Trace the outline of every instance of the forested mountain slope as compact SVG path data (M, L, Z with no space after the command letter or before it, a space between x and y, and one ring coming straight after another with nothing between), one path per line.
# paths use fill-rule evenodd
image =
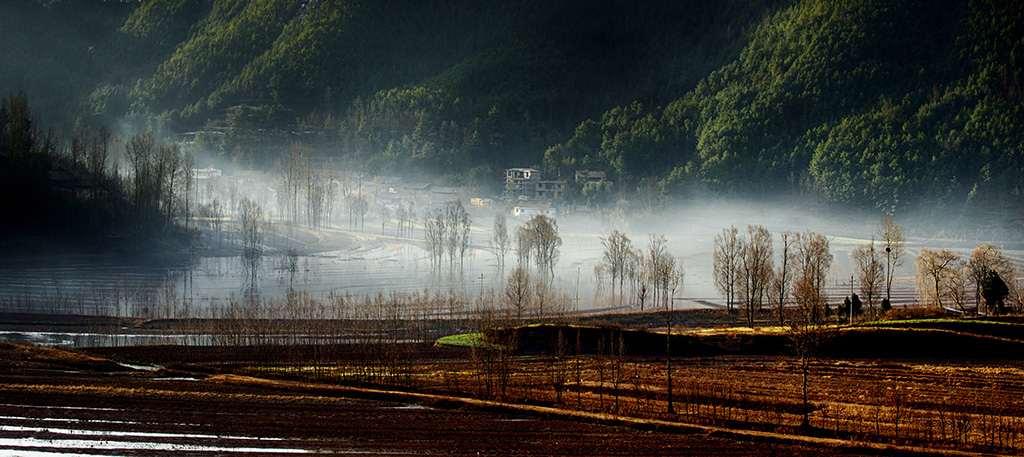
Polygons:
M1021 122L1024 72L1024 25L1021 10L1010 2L843 2L805 1L776 13L759 26L738 59L715 71L684 97L659 110L627 109L609 111L594 128L568 142L600 142L597 152L621 174L644 172L642 164L652 161L673 163L680 167L666 183L668 189L680 177L695 178L722 191L742 193L791 190L796 186L818 192L828 200L891 211L911 203L1005 204L1019 211L1024 182L1024 139ZM635 164L638 150L647 158Z
M430 171L443 182L481 185L500 181L501 167L540 166L551 176L581 169L604 169L626 199L639 189L649 201L666 201L699 186L736 195L793 195L887 212L922 204L943 203L1018 212L1024 200L1024 127L1020 110L1024 95L1024 17L1014 2L993 0L895 1L577 1L155 0L140 2L14 0L0 5L0 25L16 38L1 45L0 90L26 90L37 111L58 110L69 123L110 124L116 121L169 134L197 132L195 146L247 165L269 167L286 151L299 147L381 173ZM30 38L37 28L54 31L40 39Z

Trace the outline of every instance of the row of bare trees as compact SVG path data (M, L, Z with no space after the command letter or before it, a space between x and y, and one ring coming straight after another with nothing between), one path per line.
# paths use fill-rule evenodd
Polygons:
M317 166L301 146L296 145L275 165L280 180L279 182L278 203L282 219L286 219L295 224L302 223L315 230L330 223L334 216L333 211L340 197L349 195L347 189L339 189L337 177L333 174L334 167L329 164L325 166Z
M976 311L992 314L1002 314L1006 312L1008 299L1018 304L1024 303L1021 289L1017 283L1017 269L1000 248L988 243L983 243L975 248L967 259L959 250L922 248L915 259L917 292L925 305L937 307L954 307L962 312L972 311L970 304L976 305ZM870 309L875 310L876 299L884 293L881 303L881 311L891 308L891 291L895 270L904 264L906 256L904 228L887 215L879 225L878 234L883 240L878 248L873 237L869 243L855 248L851 254L860 291Z
M725 296L727 308L731 310L738 304L742 304L749 325L753 325L754 317L762 311L765 303L769 301L778 307L781 323L783 323L782 310L792 298L806 306L813 318L824 306L825 277L832 262L827 239L822 235L811 232L804 233L784 232L780 235L780 258L777 267L774 261L773 237L765 227L758 225L749 225L745 236L739 234L737 227L731 226L715 237L713 260L714 285Z
M528 270L518 266L506 277L504 287L502 291L502 302L508 316L519 322L529 318L543 318L561 315L568 310L572 300L563 292L558 290L545 278L535 279Z
M135 209L136 216L135 220L137 233L146 233L159 228L172 226L179 218L186 224L191 215L192 197L195 185L192 170L195 166L195 160L192 154L183 152L177 144L158 143L150 132L131 136L125 146L126 175L131 193L131 201ZM94 166L100 166L98 158L94 158Z
M973 301L977 307L977 311L992 314L1002 314L1007 311L1006 300L1011 297L1016 303L1021 304L1021 292L1015 281L1017 272L1013 264L1003 253L1001 249L985 242L976 247L969 258L965 259L961 253L947 249L921 249L915 261L917 272L917 292L928 305L940 307L953 305L965 312L969 310L968 305Z
M905 257L905 243L904 230L901 225L894 222L891 216L887 215L882 219L877 233L882 239L881 246L876 247L876 242L873 236L868 244L856 247L851 253L851 259L854 264L854 272L858 283L861 296L856 299L863 297L871 310L875 313L875 304L878 298L884 293L880 307L883 312L891 308L891 291L895 270L904 264ZM852 318L854 308L850 306L848 318ZM882 257L884 252L885 258L884 263Z
M681 264L668 250L666 237L662 234L650 234L647 248L633 246L632 241L625 233L615 229L607 236L600 239L604 250L602 256L602 263L597 266L596 275L609 278L613 297L618 290L618 302L622 305L626 285L630 286L630 293L643 311L649 299L655 306L669 306L675 292L683 285L684 272Z
M829 249L827 237L813 232L799 233L786 231L779 234L778 259L776 263L774 251L775 245L772 234L762 225L749 225L745 234L740 234L736 227L730 226L717 235L714 242L713 269L715 286L725 299L727 308L731 311L737 305L742 306L749 324L753 325L754 317L762 310L766 302L776 306L780 324L785 324L784 309L791 303L803 308L812 320L820 319L827 312L826 281L833 259ZM877 248L874 238L867 244L855 248L851 253L861 293L872 308L884 289L883 309L889 306L894 271L903 263L905 242L902 227L886 215L877 230L883 244Z
M450 268L454 268L456 257L458 257L460 264L464 261L465 256L470 244L470 232L472 221L461 200L452 200L446 202L443 206L428 212L424 217L424 236L430 252L432 261L435 266L440 264L445 254L448 255Z

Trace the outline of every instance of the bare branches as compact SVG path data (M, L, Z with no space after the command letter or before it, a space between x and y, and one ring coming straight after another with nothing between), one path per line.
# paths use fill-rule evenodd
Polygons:
M450 266L454 268L454 260L457 252L460 257L460 263L464 258L465 254L468 249L470 240L469 233L471 226L471 218L460 200L452 200L445 203L444 207L436 209L426 215L424 219L425 237L435 263L440 263L444 253L448 253Z
M555 220L543 215L536 215L529 221L515 230L515 243L520 268L527 267L532 260L536 265L538 272L549 278L554 278L554 266L557 262L560 251L562 240L558 233L558 228Z
M1009 292L1004 278L1016 278L1016 272L1009 259L1004 256L1001 249L985 242L975 248L967 264L967 272L974 285L975 300L979 307L984 303L989 313L999 314L1003 312L1001 298L990 302L989 297L995 298L1001 295L1005 297ZM990 296L990 292L1000 292ZM1007 289L1005 293L1001 293L1003 288ZM984 286L988 284L988 289Z
M833 257L830 251L828 239L824 235L810 232L799 235L796 245L796 275L794 279L794 285L793 296L798 308L798 318L801 326L806 327L820 322L824 319L827 305L826 286L827 277L833 261Z
M499 264L499 269L503 268L505 257L511 247L511 241L507 226L506 216L500 212L496 214L493 224L492 237L491 241Z
M882 238L886 255L888 267L885 282L887 303L891 301L891 291L894 273L897 268L903 264L904 260L904 248L905 240L903 226L895 223L891 215L885 215L882 220L879 229L879 234Z
M784 324L784 306L788 302L792 286L794 273L795 249L795 245L799 238L798 234L787 231L780 234L781 243L780 262L778 267L773 275L769 294L775 304L776 302L780 326Z
M238 212L243 244L243 258L249 268L253 279L256 277L256 271L262 255L262 242L263 210L257 202L244 198L239 204Z
M865 297L869 307L874 307L874 300L879 294L883 285L886 282L885 269L878 251L875 247L875 242L873 237L870 242L866 245L859 246L851 252L851 258L854 263L860 288L861 295Z
M619 303L621 306L622 296L622 287L626 274L626 268L629 261L631 246L631 241L624 233L620 232L616 229L611 232L608 237L602 237L601 242L604 247L603 260L608 267L608 273L610 274L612 283L612 293L614 296L615 290L616 280L618 280L619 292Z
M741 292L745 302L748 325L752 326L755 311L760 311L773 274L773 252L771 235L765 227L750 225L748 229L749 240L741 240L742 254L741 262L739 266Z
M941 307L943 298L949 298L956 301L958 295L954 289L960 282L955 280L957 275L962 275L964 266L962 256L958 253L946 249L934 250L925 248L921 250L915 262L915 266L917 270L918 292L926 302L933 306Z
M741 256L741 243L738 237L738 230L731 226L715 237L715 243L713 265L715 287L725 296L727 308L731 311L734 303L737 290L737 272Z

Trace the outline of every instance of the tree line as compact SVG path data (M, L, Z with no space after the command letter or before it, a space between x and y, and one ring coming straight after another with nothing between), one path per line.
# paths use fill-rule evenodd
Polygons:
M27 95L21 93L3 98L0 112L0 194L7 196L0 204L9 221L1 230L18 235L43 235L74 241L79 245L90 245L97 249L133 251L143 249L158 238L180 247L188 246L191 234L188 222L191 215L195 182L191 171L195 162L194 156L175 145L156 141L151 133L138 134L122 141L105 128L95 132L83 127L64 138L39 126L30 109ZM123 157L121 170L115 167L118 155Z
M834 259L827 237L816 233L781 232L777 244L764 226L750 225L745 236L735 227L726 228L715 237L713 259L714 281L729 310L741 309L751 326L768 303L774 307L781 326L786 324L786 311L792 304L802 320L823 321L829 314L828 281ZM966 259L960 252L948 249L921 248L914 260L916 271L916 291L925 306L952 308L963 313L983 312L995 315L1008 313L1010 301L1020 307L1021 300L1016 267L1000 248L983 242ZM867 243L856 246L850 253L857 292L846 298L836 311L838 320L848 320L867 311L878 316L892 309L892 288L896 270L904 264L908 255L904 228L887 215L881 219L876 235L882 240L876 243L874 235Z

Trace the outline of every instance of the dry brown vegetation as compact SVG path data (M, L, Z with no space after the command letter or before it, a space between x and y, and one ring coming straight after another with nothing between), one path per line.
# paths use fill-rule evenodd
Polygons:
M1020 319L1006 317L995 320L948 320L922 319L868 324L832 331L808 363L806 412L802 359L793 356L791 329L725 327L684 331L673 334L672 389L668 386L665 333L624 329L620 326L538 325L496 331L499 321L420 324L410 327L402 320L335 322L321 334L309 331L332 321L291 321L261 320L202 322L203 331L232 330L219 337L222 345L147 346L94 348L78 353L5 344L0 350L0 364L9 372L0 390L59 394L63 389L34 373L49 369L95 372L116 369L107 359L164 367L146 376L124 375L104 379L105 393L93 382L88 395L129 395L147 379L188 377L208 380L241 395L255 394L268 385L287 386L313 396L338 395L346 388L368 388L466 401L493 401L509 407L546 408L544 414L645 424L661 429L672 423L732 434L826 443L830 446L880 446L888 449L1020 453L1024 436L1024 368L1018 355L1024 353ZM487 330L487 343L465 347L438 347L426 340L438 327L467 327ZM136 324L153 330L180 331L182 325L198 325L193 321L149 321ZM731 318L702 311L672 319L708 323ZM275 381L269 384L254 381L238 382L238 375ZM661 323L663 316L647 312L646 319ZM632 316L605 316L605 320L638 319ZM308 323L307 333L295 333Z
M744 435L681 424L579 413L563 409L503 403L439 395L352 387L330 382L270 379L245 376L233 374L198 376L168 369L150 373L98 373L86 370L69 370L59 362L51 366L40 365L30 370L0 370L0 439L0 450L18 452L95 453L97 449L128 449L124 455L210 455L215 452L237 455L278 455L283 451L354 455L678 455L819 456L825 453L859 455L856 451L836 443L806 443L765 435ZM151 357L176 359L176 347L142 348ZM423 366L423 379L446 364L433 363ZM0 355L5 361L21 357L6 349ZM23 346L18 352L50 352ZM69 353L66 358L74 360L80 356ZM200 364L195 369L209 370Z
M1017 360L992 359L994 353L1008 358L1019 352L1020 341L970 334L970 329L984 329L998 324L965 321L961 333L940 329L955 323L936 321L932 330L912 321L899 328L862 328L833 336L820 356L810 361L808 381L808 424L804 426L801 361L785 354L789 336L784 332L725 329L681 335L673 347L707 355L700 357L674 356L672 397L674 413L667 413L669 396L662 334L566 326L536 326L492 335L494 347L458 350L419 343L396 344L392 342L306 346L203 348L172 352L160 347L93 350L96 354L153 363L163 363L172 369L206 373L227 373L337 385L361 386L525 405L720 428L901 447L1007 453L1018 453L1024 442L1024 366ZM888 349L912 359L890 359L877 356ZM839 359L845 349L862 357ZM950 359L927 359L945 353L953 354ZM653 345L658 348L655 355L642 352Z

